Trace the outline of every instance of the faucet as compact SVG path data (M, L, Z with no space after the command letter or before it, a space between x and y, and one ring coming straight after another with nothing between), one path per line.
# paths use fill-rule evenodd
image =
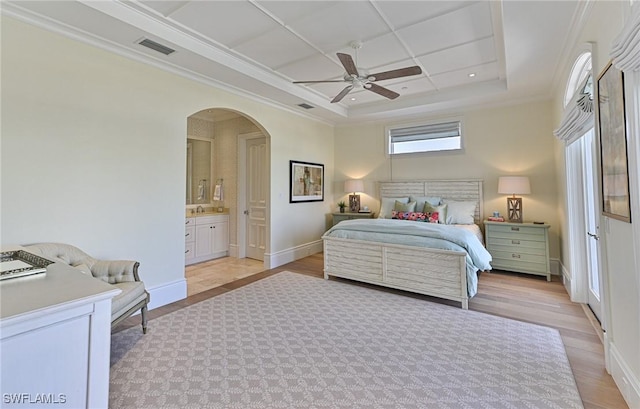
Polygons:
M199 205L196 210L196 213L202 213L200 212L204 213L204 208L200 205Z

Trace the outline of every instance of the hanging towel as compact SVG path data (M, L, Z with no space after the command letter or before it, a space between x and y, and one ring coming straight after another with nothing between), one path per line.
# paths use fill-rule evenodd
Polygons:
M215 187L213 196L213 200L216 201L222 201L223 199L223 192L222 185L220 184L216 184Z
M204 200L205 198L205 185L203 181L201 181L198 186L198 200Z

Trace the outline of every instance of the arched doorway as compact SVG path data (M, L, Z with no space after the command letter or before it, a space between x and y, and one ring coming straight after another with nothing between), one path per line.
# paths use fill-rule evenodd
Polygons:
M213 259L205 260L201 256L189 260L187 252L185 259L188 296L264 270L264 252L268 250L269 230L269 180L268 176L269 166L269 135L259 123L241 112L223 108L207 108L187 117L187 155L191 154L191 170L187 157L186 183L186 217L198 222L211 215L228 215L228 246L223 254L215 251ZM199 169L200 175L205 174L209 177L195 176L195 156L201 158L207 155L201 153L197 155L193 148L196 143L210 143L210 168L206 170ZM249 199L262 204L261 212L250 210ZM246 148L248 142L255 147L255 140L262 141L258 149ZM252 251L246 249L256 243L260 245ZM197 242L197 235L191 239ZM186 251L190 250L186 241ZM256 233L251 236L248 231Z

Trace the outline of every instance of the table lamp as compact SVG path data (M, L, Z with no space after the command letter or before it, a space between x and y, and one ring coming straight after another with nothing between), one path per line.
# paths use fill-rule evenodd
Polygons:
M352 194L349 195L349 212L358 212L360 209L360 195L356 194L358 192L362 192L364 189L364 184L362 180L357 179L345 180L344 191Z
M523 223L522 202L522 197L516 197L516 194L531 194L529 177L524 176L505 176L499 177L498 186L498 194L509 194L513 196L507 198L507 202L508 218L509 222L519 223Z

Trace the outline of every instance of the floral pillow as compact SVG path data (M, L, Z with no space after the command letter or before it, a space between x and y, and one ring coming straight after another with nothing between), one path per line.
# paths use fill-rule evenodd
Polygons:
M438 223L439 218L439 214L436 212L429 213L419 212L406 212L393 210L392 213L392 219L404 220L425 222L430 223Z

